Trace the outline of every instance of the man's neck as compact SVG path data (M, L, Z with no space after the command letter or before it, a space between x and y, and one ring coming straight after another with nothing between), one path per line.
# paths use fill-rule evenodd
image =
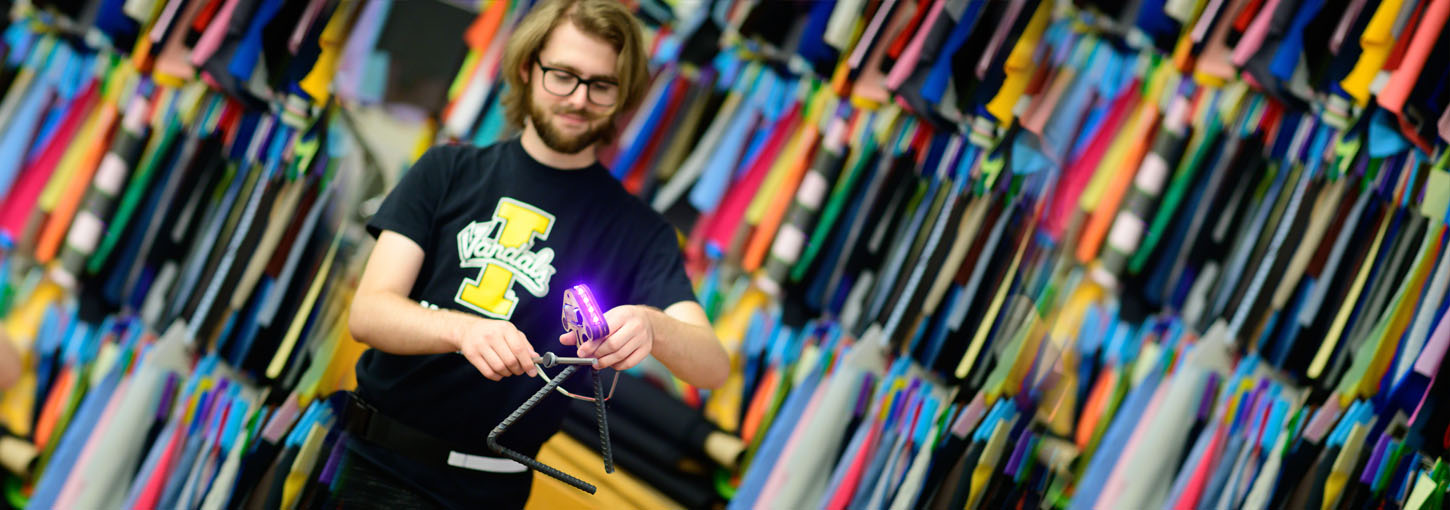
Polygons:
M522 146L529 155L542 164L555 168L565 170L581 169L593 165L596 161L595 150L592 146L576 154L568 154L557 152L546 145L531 124L526 124L521 139Z

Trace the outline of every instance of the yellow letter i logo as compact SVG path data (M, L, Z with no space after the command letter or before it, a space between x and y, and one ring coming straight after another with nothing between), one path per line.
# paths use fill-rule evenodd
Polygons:
M455 301L489 317L506 320L511 317L518 300L513 287L515 276L513 270L491 261L484 265L476 279L465 279L455 297ZM505 248L520 248L530 244L536 239L541 240L548 239L555 217L529 204L510 198L501 198L492 217L501 225L496 235L498 244Z

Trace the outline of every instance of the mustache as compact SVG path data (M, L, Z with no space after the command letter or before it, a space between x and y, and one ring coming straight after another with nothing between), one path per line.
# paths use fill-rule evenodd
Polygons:
M601 116L583 109L579 109L566 107L556 107L552 109L552 113L563 115L573 115L582 117L589 120L595 120L601 117Z

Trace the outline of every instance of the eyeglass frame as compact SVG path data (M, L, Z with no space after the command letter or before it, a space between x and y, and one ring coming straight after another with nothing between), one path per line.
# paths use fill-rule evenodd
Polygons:
M574 84L567 93L561 94L549 88L545 81L541 81L541 87L547 92L559 97L568 97L573 95L581 84L586 85L586 99L589 103L601 107L614 107L618 102L618 97L608 104L602 104L592 98L592 85L596 83L607 84L615 87L617 95L619 84L614 78L592 78L586 79L571 71L561 68L546 66L536 56L532 61L541 69L541 80L545 80L548 72L557 72L562 73L574 79Z

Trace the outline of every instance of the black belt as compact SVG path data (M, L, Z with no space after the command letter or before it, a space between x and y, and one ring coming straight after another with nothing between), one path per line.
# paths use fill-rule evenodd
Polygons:
M406 456L425 464L444 464L452 467L476 471L498 473L522 473L528 471L526 466L510 459L469 453L456 447L451 443L386 416L354 393L349 393L345 429L353 436Z

